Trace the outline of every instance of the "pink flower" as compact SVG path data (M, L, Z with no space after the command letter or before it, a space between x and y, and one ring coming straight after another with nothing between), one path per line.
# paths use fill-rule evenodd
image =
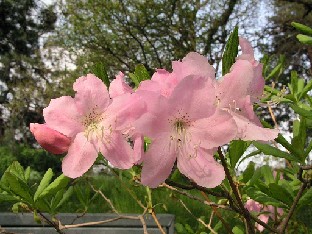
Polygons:
M31 131L35 138L42 147L48 151L54 154L61 154L67 152L70 144L71 143L71 139L57 131L54 130L50 128L45 124L30 123L30 131Z
M110 83L109 92L111 98L126 94L130 94L134 92L132 88L125 82L124 78L124 74L120 71L119 73L114 80ZM136 164L140 163L142 159L144 148L144 137L140 134L138 134L132 126L129 126L129 128L125 130L125 133L132 139L134 144L133 147L134 153L134 157ZM135 95L137 94L132 94Z
M283 214L283 210L281 208L277 208L277 214L275 214L275 208L272 206L271 205L265 206L256 201L252 200L254 199L250 199L246 201L245 208L250 212L254 212L258 213L262 212L266 212L267 213L260 214L258 217L260 220L267 224L269 220L270 216L274 221L277 215L281 216ZM264 229L265 228L261 225L257 223L256 222L255 226L261 233Z
M200 185L206 187L214 187L220 184L224 178L224 169L213 159L213 153L216 147L228 142L236 135L236 126L230 114L225 111L216 109L215 104L215 94L212 80L204 77L196 76L189 76L179 82L169 97L165 97L159 93L141 90L137 92L144 100L148 100L148 112L141 116L137 123L136 127L142 134L151 138L152 142L144 158L142 171L141 182L145 185L152 187L156 187L166 179L170 174L176 159L179 170L185 175Z
M72 139L71 145L69 146L68 153L63 160L62 165L62 169L64 174L69 177L74 178L78 177L85 173L93 164L97 157L99 152L114 166L121 169L126 169L131 167L136 160L133 155L133 151L124 136L124 132L130 128L133 121L140 116L144 108L144 104L138 95L126 94L117 96L112 100L109 96L107 89L103 82L92 74L89 74L85 77L81 77L74 83L73 88L76 93L75 97L65 96L56 99L52 99L49 105L43 112L47 125L51 128L59 132Z
M144 90L159 93L165 97L169 97L174 89L178 82L176 75L174 73L170 73L163 69L157 69L150 80L146 80L141 82L139 88L138 86L138 90Z
M249 61L252 65L254 73L254 75L252 81L249 86L248 90L252 100L257 101L263 94L265 83L265 81L262 75L263 65L254 59L254 52L252 47L249 41L244 38L240 37L239 39L239 43L242 50L242 54L236 58L238 59L236 60L244 60Z
M250 199L246 201L245 207L249 212L253 212L260 213L263 207L260 203L255 201L251 199ZM258 218L265 223L268 223L269 217L268 215L264 214L260 214ZM261 225L257 223L256 222L255 226L261 233L264 229L265 228Z
M165 97L169 97L178 83L186 77L190 75L194 75L209 78L215 78L215 70L208 62L207 58L195 52L190 52L180 61L173 61L172 64L173 71L170 73L163 69L157 69L153 76L152 76L151 80L146 80L140 83L138 90L145 90L159 93Z
M124 74L121 72L119 72L119 73L114 80L110 83L109 94L111 98L122 95L122 94L131 93L133 92L132 88L127 84L125 83L124 78Z
M272 140L277 137L279 130L263 128L263 127L253 110L253 102L257 100L263 93L264 83L264 79L262 76L262 64L261 64L254 60L252 47L247 40L240 38L240 44L244 55L239 56L237 60L233 65L230 72L217 81L216 85L217 91L217 106L223 110L227 110L233 117L237 125L238 129L237 138L244 140L261 140L265 141Z
M216 78L215 77L215 70L213 66L209 64L207 58L195 52L190 52L181 60L183 61L173 61L172 64L173 72L178 78L176 79L181 80L190 75L193 75L200 76L212 79Z

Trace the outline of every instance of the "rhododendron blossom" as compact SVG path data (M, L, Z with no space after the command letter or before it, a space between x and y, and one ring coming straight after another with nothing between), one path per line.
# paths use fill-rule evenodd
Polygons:
M215 78L215 69L208 63L206 58L202 56L195 52L190 52L180 61L173 61L172 64L173 71L170 73L164 69L157 69L150 80L146 80L140 83L138 90L143 90L155 92L159 93L165 97L169 97L174 89L181 80L190 75L195 75L204 77L209 78Z
M276 209L272 206L271 205L265 206L256 201L255 201L252 199L248 199L245 205L245 208L249 211L258 213L263 212L265 213L260 214L258 217L260 220L267 224L269 220L269 218L273 218L271 219L275 220L276 216L281 216L283 213L283 209L279 208ZM264 229L265 228L261 225L257 223L256 222L255 226L261 233Z
M240 44L243 49L243 53L232 66L230 72L217 81L216 85L217 89L217 106L222 109L228 111L233 117L238 127L238 131L237 138L245 140L262 140L267 141L276 138L278 134L278 130L269 129L263 128L258 118L253 110L253 101L257 100L263 93L264 83L264 79L262 76L262 65L255 61L253 55L253 51L248 41L241 39Z
M100 151L114 167L125 169L130 168L138 159L134 156L133 151L124 136L124 133L131 128L131 124L141 113L144 108L144 104L137 95L126 94L118 96L111 100L107 89L103 82L92 74L89 74L85 77L81 77L74 83L73 87L76 92L75 97L65 96L52 100L47 108L43 111L46 124L53 129L63 134L68 137L72 138L72 142L68 149L68 153L63 160L62 165L63 173L67 176L74 178L81 176L84 173L92 166Z
M30 130L39 144L45 149L50 152L54 154L62 154L68 151L69 145L70 147L71 140L70 138L62 134L61 133L50 128L45 124L30 123Z
M216 147L228 142L236 135L236 126L230 114L222 110L217 110L214 104L215 100L215 94L212 80L198 76L190 76L180 81L173 91L170 97L167 98L162 95L155 92L145 91L138 91L138 94L148 101L148 112L143 115L137 122L137 130L142 132L142 134L151 138L152 142L144 158L141 180L142 183L151 187L156 187L168 177L176 160L179 170L185 175L200 185L206 187L214 187L220 184L224 178L224 169L213 159L213 153Z

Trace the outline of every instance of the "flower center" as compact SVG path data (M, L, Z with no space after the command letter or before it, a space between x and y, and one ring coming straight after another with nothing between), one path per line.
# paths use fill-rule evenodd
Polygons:
M107 143L109 143L107 135L107 130L109 134L112 132L111 124L107 127L105 127L103 120L105 119L103 113L101 113L95 108L94 108L83 118L82 123L85 128L84 132L85 136L88 140L89 141L93 140L98 139L104 140Z
M196 157L197 151L196 149L195 151L195 146L192 145L192 135L189 128L192 124L190 117L186 112L186 114L179 112L178 111L178 115L174 117L175 118L169 120L169 123L172 124L172 131L171 131L169 147L173 147L173 150L176 152L177 156L183 157L186 156L190 158Z

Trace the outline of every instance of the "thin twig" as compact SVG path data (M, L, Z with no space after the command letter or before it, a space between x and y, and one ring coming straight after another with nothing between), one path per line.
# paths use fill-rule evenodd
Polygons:
M142 215L140 215L138 216L142 224L143 228L143 232L144 234L148 234L147 230L147 226L145 220L144 221L144 216Z
M60 234L64 234L64 232L63 232L58 224L52 221L48 218L42 213L39 211L38 210L38 214L49 224L53 227L54 227L56 231Z
M213 234L217 234L217 232L215 232L211 226L211 222L208 224L205 223L202 219L195 216L185 204L181 199L178 199L182 205L195 219L210 230Z
M116 221L120 219L128 219L135 220L139 220L141 219L137 216L129 216L119 215L117 217L101 221L88 222L84 223L77 224L65 225L61 225L60 223L60 228L61 230L66 229L74 228L78 227L91 226L98 225L102 224Z
M248 233L252 234L256 232L255 231L252 223L251 220L249 211L246 209L245 208L240 195L239 192L239 191L235 184L228 168L226 160L222 152L221 147L218 147L218 153L223 167L227 178L234 194L236 200L238 204L239 208L245 219L247 223L248 229Z
M270 226L266 223L262 221L255 216L251 214L250 215L251 219L252 219L259 224L265 228L269 230L273 233L278 233L278 231L272 227Z
M280 224L277 229L278 231L278 233L284 233L285 230L291 217L292 216L299 201L304 191L307 186L307 183L303 183L300 188L294 201L291 207L287 216Z
M137 197L132 190L128 188L124 181L123 181L119 178L118 173L113 169L115 168L110 167L110 168L114 173L117 179L119 180L130 195L138 204L143 210L146 210L147 209L143 204Z
M191 199L196 200L206 205L211 206L217 207L223 209L233 211L233 209L231 207L223 205L220 205L213 202L209 202L202 199L198 197L181 190L180 190L165 183L164 183L159 186L165 187L176 192L185 196Z
M102 197L110 206L113 212L119 215L119 213L112 203L111 200L104 195L101 190L98 190L93 187L94 186L89 183L90 186L94 192L99 193Z
M225 221L222 217L220 213L218 211L216 207L212 206L210 207L214 210L213 211L225 227L227 229L228 233L234 234L233 233L229 225ZM210 202L210 200L208 196L202 191L201 192L202 196L204 197L207 202Z
M152 210L151 212L150 212L154 220L157 225L159 230L160 230L162 234L166 234L158 220L158 218L157 218L155 213L153 209Z

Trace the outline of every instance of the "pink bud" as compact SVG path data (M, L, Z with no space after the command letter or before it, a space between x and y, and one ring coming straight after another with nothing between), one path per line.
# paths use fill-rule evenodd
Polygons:
M61 154L68 151L69 146L71 142L71 139L57 131L50 128L45 124L30 123L30 130L39 144L45 149L50 152L54 154Z

